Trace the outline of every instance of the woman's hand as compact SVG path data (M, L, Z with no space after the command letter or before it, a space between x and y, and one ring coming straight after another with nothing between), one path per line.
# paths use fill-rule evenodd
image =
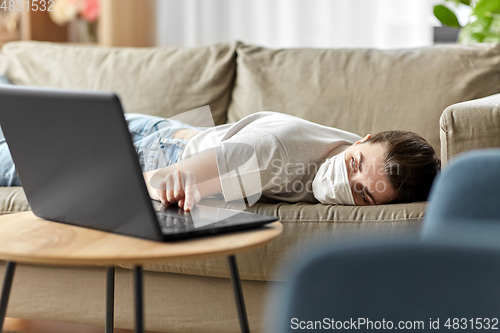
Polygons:
M186 211L190 211L201 198L200 192L198 190L196 184L196 178L193 172L187 171L175 170L164 177L159 183L159 188L157 191L161 202L166 205L178 203L178 206L182 208Z
M143 173L144 178L149 195L152 199L159 200L166 204L178 203L178 206L188 211L192 209L201 198L219 193L222 191L218 169L216 161L215 148L211 148L179 162L160 169L148 171Z

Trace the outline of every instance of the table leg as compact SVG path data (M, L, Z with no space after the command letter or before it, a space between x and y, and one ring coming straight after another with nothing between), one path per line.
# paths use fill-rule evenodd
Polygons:
M143 277L142 266L135 266L134 270L135 290L135 308L136 326L135 333L144 333L143 306Z
M231 279L233 287L233 291L236 303L240 325L241 333L250 333L249 325L244 301L240 279L236 260L235 255L230 255L232 256L228 256L228 261L231 275Z
M106 284L106 314L105 333L112 333L114 329L114 303L115 281L115 268L116 267L112 266L107 267Z
M14 262L7 261L6 264L5 276L3 284L2 292L0 300L0 333L2 330L4 321L6 313L7 307L8 302L16 265L16 263Z

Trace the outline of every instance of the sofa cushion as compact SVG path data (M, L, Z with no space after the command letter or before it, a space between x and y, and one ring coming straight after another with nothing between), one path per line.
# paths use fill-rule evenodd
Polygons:
M418 234L425 207L424 201L418 203L370 206L342 206L302 203L293 204L285 203L258 203L249 208L248 211L261 214L278 216L284 227L283 234L266 246L256 250L238 255L237 259L241 278L246 280L275 281L285 280L285 277L279 275L278 269L283 265L291 262L299 255L314 248L318 242L331 242L349 237L357 237L361 235L380 236L398 236L404 233ZM144 270L213 277L229 277L229 273L226 258L214 258L212 259L187 261L183 262L159 264L149 264L144 266ZM1 214L30 210L24 192L21 187L0 187ZM204 204L216 202L208 198ZM127 269L134 266L122 265Z
M326 243L344 240L351 237L399 237L404 234L418 237L425 207L424 201L419 203L370 206L342 206L302 203L293 204L285 203L274 204L266 203L258 203L249 208L249 212L278 216L283 224L283 233L269 244L262 248L249 252L236 255L241 279L247 280L270 281L287 281L287 275L282 274L281 269L292 264L297 258L309 251L313 251L321 243ZM145 270L212 277L229 277L227 259L222 257L196 260L172 263L143 265ZM122 267L132 269L133 265L122 265Z
M8 57L10 62L6 75L14 84L68 88L74 88L115 91L121 99L125 112L143 113L165 117L170 117L201 106L210 105L216 125L226 123L226 113L235 73L235 43L225 43L207 46L188 48L179 47L175 48L112 48L78 45L67 45L43 42L25 41L27 42L11 42L4 45L1 51Z
M451 158L474 149L496 148L500 148L500 93L489 97L463 102L449 106L442 114L440 120L440 124L442 165L444 166Z
M104 267L73 267L30 265L20 263L16 265L16 270L7 312L9 317L100 326L104 326L106 307L106 271ZM233 291L229 279L207 278L203 277L151 272L145 271L143 275L145 308L144 319L148 332L203 333L231 333L240 332L238 318L235 308ZM115 269L115 301L114 324L118 329L113 332L135 332L133 280L131 271L119 268ZM266 311L269 284L257 281L241 281L251 333L270 332L265 329L273 318L273 312ZM50 325L53 329L29 329L21 332L96 332L97 328L82 329L76 326L63 328L58 325ZM0 277L4 276L5 264L0 261ZM19 331L4 331L3 333L22 333ZM273 288L278 288L281 284L273 283Z
M422 48L391 50L361 49L284 49L276 50L251 45L239 44L237 48L237 74L228 114L229 121L234 122L252 113L263 110L277 111L297 116L315 122L353 132L362 136L390 129L402 129L414 131L428 140L438 153L440 149L439 132L439 117L445 108L455 103L482 97L500 92L500 45L440 45Z
M14 186L12 187L0 187L0 215L3 214L21 212L31 210L24 192L23 188L19 186Z

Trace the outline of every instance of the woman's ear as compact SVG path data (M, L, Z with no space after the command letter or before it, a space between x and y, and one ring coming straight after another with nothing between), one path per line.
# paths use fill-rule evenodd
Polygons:
M365 137L360 140L356 141L354 144L354 145L364 142L369 139L371 138L371 134L367 134Z

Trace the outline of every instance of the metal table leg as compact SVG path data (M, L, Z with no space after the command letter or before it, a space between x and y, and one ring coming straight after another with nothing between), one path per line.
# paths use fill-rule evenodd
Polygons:
M135 308L136 326L135 333L144 333L143 306L143 277L142 266L135 266L134 270L135 290Z
M6 264L5 276L3 284L2 292L0 300L0 333L2 330L5 317L12 284L15 270L17 264L14 262L7 261Z
M106 284L106 314L105 333L112 333L114 329L114 302L115 280L115 266L111 267L107 267Z
M236 303L240 325L241 331L243 333L250 333L247 315L242 291L240 279L235 256L231 255L232 256L228 256L228 261L231 275L231 279L233 287L233 291Z

